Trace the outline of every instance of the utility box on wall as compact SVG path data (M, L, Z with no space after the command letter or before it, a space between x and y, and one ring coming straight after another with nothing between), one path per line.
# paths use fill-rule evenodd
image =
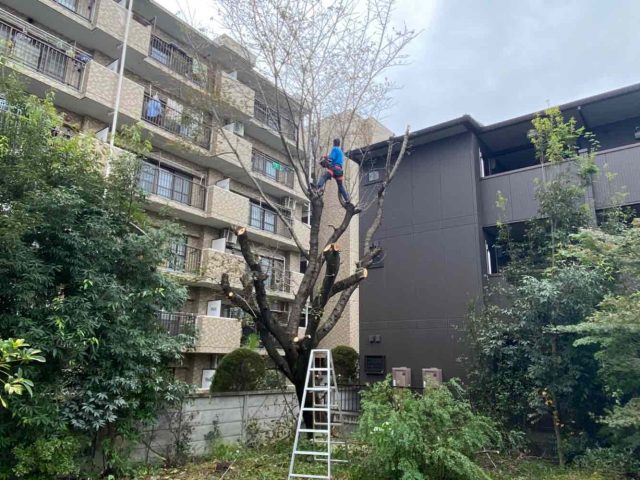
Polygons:
M422 368L423 387L426 388L430 385L437 385L441 384L443 379L442 374L442 370L438 368Z
M411 369L408 367L396 367L392 369L393 385L397 387L411 387Z

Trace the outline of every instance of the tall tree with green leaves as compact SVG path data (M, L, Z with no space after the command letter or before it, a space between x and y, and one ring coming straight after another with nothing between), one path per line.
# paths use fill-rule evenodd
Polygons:
M484 310L471 314L469 329L471 366L470 378L474 387L474 397L493 407L505 422L523 427L549 417L553 425L559 464L565 464L565 432L594 434L597 426L590 415L601 411L606 402L595 373L596 365L590 352L575 350L572 345L575 335L559 335L557 327L579 323L592 313L610 287L609 279L598 271L582 266L558 254L561 250L571 243L573 234L596 223L587 193L595 167L596 140L582 128L578 128L574 119L565 120L556 107L533 119L530 137L542 172L536 186L536 195L539 205L538 215L526 224L525 235L516 239L508 225L500 225L500 238L511 263L504 269L503 282L487 291ZM579 145L588 147L588 153L578 153Z
M152 224L145 214L135 181L139 160L130 154L109 158L109 153L94 139L80 134L69 139L56 134L62 122L50 98L43 100L25 94L10 80L2 79L0 90L10 106L8 111L0 112L0 338L22 338L42 351L47 363L24 367L24 375L37 385L32 397L25 396L13 398L11 413L0 410L0 478L17 464L37 466L39 462L24 462L24 458L36 456L35 447L46 451L46 442L72 437L95 450L100 447L105 452L106 468L114 468L110 455L120 438L134 438L139 424L153 421L161 408L183 397L187 386L174 380L169 365L181 361L181 352L193 345L192 336L170 336L158 326L157 310L175 310L183 304L186 290L160 272L169 255L168 246L177 233L175 226ZM102 173L107 159L113 163L112 174L107 180ZM36 471L22 476L40 474Z

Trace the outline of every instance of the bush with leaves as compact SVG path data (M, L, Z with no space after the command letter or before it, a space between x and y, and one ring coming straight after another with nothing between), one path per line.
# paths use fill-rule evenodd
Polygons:
M331 350L334 367L338 382L343 383L355 382L358 378L359 355L356 350L349 346L339 345Z
M389 379L383 382L376 383L363 393L361 415L358 436L366 445L368 450L362 469L368 479L426 480L433 479L483 480L490 478L475 461L476 453L487 448L495 449L500 443L500 436L493 421L487 417L475 413L459 384L453 381L443 385L425 389L424 395L417 395L406 389L393 388Z
M252 350L245 348L239 348L229 354L224 356L217 369L211 387L211 392L244 391L250 391L256 389L265 375L265 361L259 354Z
M530 136L540 167L542 180L536 184L536 195L539 205L538 216L526 223L523 236L517 237L509 225L499 224L500 245L510 262L504 269L502 281L488 287L482 311L472 311L467 327L469 346L466 364L471 366L469 374L472 396L479 406L496 416L510 428L526 428L543 420L550 420L553 425L559 462L562 466L570 451L564 452L568 438L581 438L572 448L584 448L586 436L594 443L600 425L595 420L607 405L607 399L597 374L597 363L593 357L594 348L574 349L575 334L560 334L557 328L577 324L591 315L612 287L611 279L603 270L592 268L564 255L563 251L574 242L573 237L580 229L592 226L593 218L589 213L587 189L596 170L594 157L599 143L583 128L578 128L575 119L566 120L556 107L535 118ZM578 153L578 140L591 146L588 154ZM504 198L498 198L499 206L505 207Z
M32 362L45 362L44 356L39 355L41 351L30 347L23 339L14 339L10 338L6 340L0 339L0 387L2 387L2 391L0 391L0 407L4 408L8 408L8 399L4 397L12 395L22 395L25 391L32 395L33 381L23 377L23 372L20 366Z
M192 336L170 336L158 326L157 310L175 311L185 303L185 289L162 273L159 267L168 261L170 244L180 232L173 226L152 223L143 210L143 198L137 188L136 176L140 162L133 155L109 156L108 150L94 138L80 134L69 139L50 134L63 124L50 98L44 100L24 94L12 81L0 80L0 90L10 106L9 111L0 113L0 203L3 207L0 217L0 338L21 338L40 349L48 362L24 367L24 376L37 384L32 397L22 396L11 399L11 412L0 410L0 475L10 475L18 460L13 452L23 452L37 440L54 442L69 433L85 437L92 451L98 451L104 438L121 445L121 439L135 439L140 424L153 422L159 411L186 394L187 386L174 380L169 365L180 361L182 352L194 345ZM102 168L110 160L112 174L105 179ZM110 457L104 457L105 468L112 468Z

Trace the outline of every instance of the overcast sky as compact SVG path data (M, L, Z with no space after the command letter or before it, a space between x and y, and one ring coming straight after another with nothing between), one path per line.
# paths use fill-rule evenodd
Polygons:
M397 21L407 21L408 27L423 31L408 50L410 64L399 68L389 75L401 88L393 93L394 105L381 121L398 134L407 123L415 130L465 114L470 114L482 123L488 124L627 85L640 82L640 0L398 0ZM215 15L214 0L157 0L175 13L181 5L197 12L199 20Z

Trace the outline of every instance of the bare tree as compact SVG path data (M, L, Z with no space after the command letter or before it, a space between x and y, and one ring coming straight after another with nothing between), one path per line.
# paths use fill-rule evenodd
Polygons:
M387 70L404 63L403 50L416 34L405 27L397 27L391 22L395 0L218 0L222 19L230 33L245 51L257 56L257 66L249 72L253 77L250 85L256 92L256 99L269 107L273 128L277 131L287 160L308 202L310 214L310 236L308 245L299 238L290 216L264 192L250 167L243 162L231 135L224 129L218 129L230 152L235 155L264 201L273 209L290 233L307 265L286 320L282 321L273 315L265 283L269 273L264 271L254 245L245 227L236 228L239 246L250 273L243 280L243 288L235 288L227 273L223 275L221 285L226 297L253 319L264 347L276 365L296 387L297 396L301 399L309 355L337 324L353 293L367 276L367 269L382 252L371 240L382 222L385 195L407 150L409 127L400 141L389 140L383 177L370 198L352 198L353 203L344 203L344 214L338 225L333 225L327 240L322 241L324 199L322 193L314 186L315 166L333 135L348 139L356 118L377 115L388 106L393 85L383 76ZM351 274L337 280L341 266L339 241L354 218L366 208L375 208L374 220L365 237L363 252ZM298 338L300 319L308 305L310 309L305 335ZM327 129L324 121L337 115L341 118L338 129ZM215 123L222 126L224 117L211 105Z

